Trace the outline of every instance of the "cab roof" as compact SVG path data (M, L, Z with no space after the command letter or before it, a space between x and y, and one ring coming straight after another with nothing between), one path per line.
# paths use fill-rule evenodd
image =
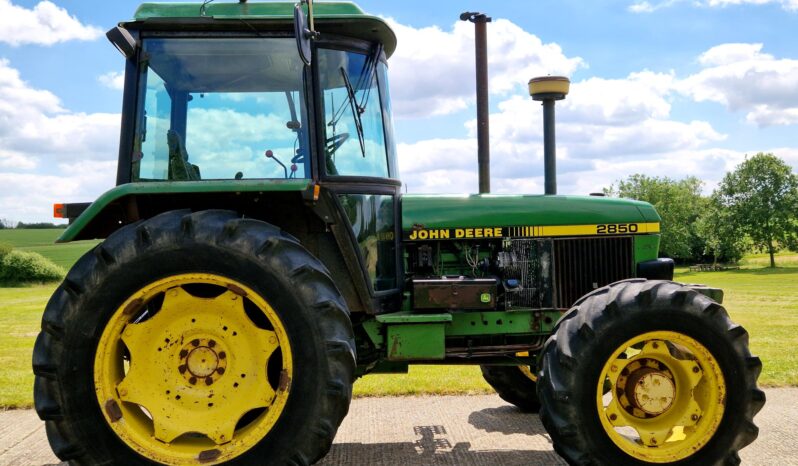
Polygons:
M267 23L282 28L293 24L294 2L268 2L224 3L220 1L206 5L202 15L202 2L143 3L139 6L132 21L121 25L132 28L142 25L151 26L155 23L165 24L173 21L183 24L187 22L238 22L242 20L258 24ZM397 41L395 33L383 19L366 14L359 6L350 2L320 2L314 4L314 17L316 28L319 32L343 35L382 43L387 57L395 51Z

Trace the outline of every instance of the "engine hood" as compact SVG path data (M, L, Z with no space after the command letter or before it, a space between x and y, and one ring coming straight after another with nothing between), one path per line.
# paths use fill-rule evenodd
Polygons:
M439 230L431 236L417 239L436 239L441 230L468 229L481 229L478 231L447 231L445 240L457 237L475 238L505 236L558 236L635 233L659 233L660 216L649 203L625 199L589 196L503 195L406 195L402 197L402 220L403 238L412 240L418 237L411 232ZM606 225L635 225L632 232L629 227L611 227L607 231ZM528 228L519 234L510 233L514 227ZM537 227L561 227L557 228L541 228Z

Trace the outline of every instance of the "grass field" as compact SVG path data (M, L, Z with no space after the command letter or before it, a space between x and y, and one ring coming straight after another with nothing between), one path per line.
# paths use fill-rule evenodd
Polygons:
M55 244L55 241L64 229L33 229L27 230L5 229L0 231L0 242L10 243L16 248L22 250L36 252L46 257L58 265L68 270L84 253L98 243L98 241L81 241L63 244Z
M31 372L31 356L33 344L39 329L42 311L56 285L26 287L24 288L0 288L0 328L3 332L0 336L0 409L12 407L29 407L32 403L32 394L33 376Z
M774 269L763 268L768 262L767 255L751 255L743 260L743 269L734 271L689 273L684 268L678 271L676 279L685 282L698 282L722 288L726 291L725 304L733 319L745 326L751 335L751 350L762 358L765 367L759 383L766 386L798 385L798 359L794 356L798 343L798 254L782 252L777 259L780 268ZM39 326L42 311L56 284L17 288L0 288L0 369L0 408L30 407L33 378L30 368L31 352ZM414 366L408 374L388 375L370 375L355 383L355 396L405 395L422 394L466 394L489 393L493 390L483 381L478 366ZM67 268L96 242L85 242L63 245L51 245L61 230L0 230L0 241L12 242L21 249L37 251Z

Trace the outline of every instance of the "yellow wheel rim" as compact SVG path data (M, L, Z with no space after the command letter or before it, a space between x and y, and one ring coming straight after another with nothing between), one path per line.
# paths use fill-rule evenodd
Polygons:
M725 408L726 390L725 379L714 356L699 342L684 334L668 331L656 331L643 334L624 343L611 356L603 367L597 388L597 409L602 426L615 445L634 458L651 463L664 463L682 460L694 454L709 442L719 427Z
M114 313L103 332L96 351L94 375L97 398L104 416L115 433L129 446L148 459L169 465L216 464L232 459L251 449L271 431L283 411L289 394L293 371L289 340L282 322L267 301L247 286L222 276L196 273L172 276L152 283L133 294Z

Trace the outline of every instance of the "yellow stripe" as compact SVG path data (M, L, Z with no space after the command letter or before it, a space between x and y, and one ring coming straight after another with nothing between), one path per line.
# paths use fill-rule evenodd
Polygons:
M538 228L538 236L546 237L559 236L597 236L614 235L635 234L660 233L660 224L657 222L649 223L631 223L609 224L577 225L542 226Z
M476 227L420 230L407 233L409 240L416 241L446 239L479 239L504 237L517 238L559 237L570 236L604 236L660 233L660 222L649 222L647 223L620 223L576 225L532 226L490 227Z

